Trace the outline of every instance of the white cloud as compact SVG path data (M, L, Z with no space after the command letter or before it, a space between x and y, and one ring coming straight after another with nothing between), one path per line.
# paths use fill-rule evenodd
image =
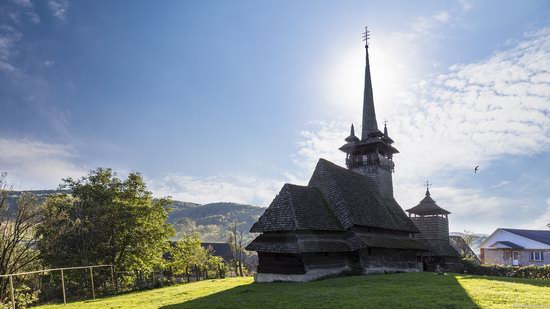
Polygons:
M40 18L38 14L34 12L25 12L25 14L30 21L34 24L37 24L41 22Z
M51 11L53 15L61 20L64 20L69 5L68 1L64 0L49 0L48 2L48 6Z
M168 175L160 179L154 179L148 180L149 188L154 192L156 196L170 196L177 200L201 203L201 204L215 202L226 201L240 203L248 203L258 206L267 207L271 202L284 183L284 181L272 179L260 178L255 176L247 175L222 174L203 178L181 175Z
M32 8L33 6L32 2L29 0L13 0L14 3L22 7L28 8Z
M484 164L507 155L521 155L541 153L550 149L550 87L548 69L550 65L550 27L526 35L526 39L510 50L502 51L480 62L464 65L454 65L447 73L428 80L421 81L411 86L403 82L400 87L407 90L396 95L401 99L377 105L378 118L382 114L390 119L389 128L397 146L402 152L398 157L415 158L399 161L399 175L409 179L421 171L426 177L436 172L469 169L478 164ZM316 158L327 153L335 157L349 129L339 121L318 123L319 129L302 131L300 135L297 161L302 165L311 166ZM357 124L357 117L360 113L360 101L356 99L353 104L353 120ZM332 90L328 89L327 95L334 96ZM430 151L430 156L425 156L426 150ZM374 89L375 95L377 91L375 82ZM379 78L373 73L374 79Z
M474 7L472 3L472 1L468 0L458 0L458 2L463 11L468 11Z
M42 64L46 67L50 67L54 65L56 63L52 60L44 60Z
M404 207L413 205L421 199L421 183L435 174L440 178L463 171L470 171L478 164L483 170L494 161L509 156L526 156L550 151L550 28L545 28L538 31L526 34L523 40L510 49L496 53L484 60L475 63L454 65L447 73L412 84L401 82L400 87L407 90L396 94L398 100L376 106L380 122L380 113L388 117L390 133L401 153L396 156L396 173L393 178L396 185L396 195ZM455 187L444 184L438 184L437 196L449 205L458 207L453 218L456 227L486 232L486 222L513 222L514 218L505 215L517 213L517 209L524 210L522 220L533 222L533 215L541 205L530 205L529 201L492 196L490 192ZM341 165L345 155L336 149L343 144L343 140L349 133L349 125L338 121L317 123L318 127L302 131L297 144L299 149L294 159L299 165L311 171L319 157L325 157ZM352 115L357 118L360 99L351 100L355 106ZM380 102L376 96L378 86L374 83L375 101ZM333 90L328 89L328 96L334 96ZM500 182L496 187L506 185L506 182ZM374 81L379 77L373 72ZM462 227L463 223L472 225ZM349 122L358 120L353 117Z
M58 144L51 144L29 139L13 139L0 137L0 165L3 171L8 172L10 178L15 180L16 189L33 189L56 188L61 182L61 178L74 177L79 177L85 175L87 170L73 162L77 159L76 151L70 146Z
M403 105L401 109L393 113L391 127L402 151L401 156L416 159L402 162L402 172L412 177L419 169L428 174L443 170L454 170L467 169L479 164L487 164L491 161L507 155L526 155L544 152L550 150L550 83L543 82L547 77L547 70L550 66L550 27L528 35L527 39L514 48L496 54L484 61L471 64L454 66L449 73L421 85L406 95L407 99L416 103L412 106ZM423 155L428 148L431 153L430 157Z
M22 34L14 28L10 26L6 25L0 25L0 71L11 72L17 72L16 68L12 65L12 60L17 54L17 42L21 41Z
M345 158L342 152L338 148L344 144L343 139L349 135L350 128L347 123L332 121L334 122L325 122L309 123L310 127L299 132L299 137L296 143L298 147L297 154L293 156L293 161L307 173L311 173L320 157L342 165Z

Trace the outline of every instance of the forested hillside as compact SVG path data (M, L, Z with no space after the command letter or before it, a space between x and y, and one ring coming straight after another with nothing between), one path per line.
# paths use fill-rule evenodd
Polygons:
M233 222L237 222L238 230L243 232L244 240L251 240L252 237L249 231L252 226L263 212L265 208L258 207L249 205L226 202L211 203L202 205L189 202L173 201L168 220L174 227L177 233L173 240L179 239L184 234L195 232L199 233L203 242L227 242L228 236L228 232ZM35 190L30 192L38 196L40 201L50 195L62 192L55 190ZM8 199L8 205L14 205L15 201L23 191L12 191Z
M238 230L243 232L244 239L250 240L252 238L248 231L265 209L263 208L244 204L240 204L225 202L213 203L201 205L187 202L174 201L172 206L173 208L169 216L169 221L177 231L176 239L182 235L194 231L198 232L201 236L202 241L209 242L226 242L228 237L228 232L233 222L237 222Z

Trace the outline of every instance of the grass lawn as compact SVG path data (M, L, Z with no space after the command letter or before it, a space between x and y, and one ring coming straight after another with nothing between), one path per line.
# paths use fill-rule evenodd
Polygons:
M253 284L253 279L249 277L211 280L116 296L97 300L71 303L67 305L47 305L40 308L164 308L168 309L183 308L313 308L321 307L326 308L476 308L550 308L550 281L450 274L440 275L429 273L408 273L400 274L357 276L336 278L304 283L271 283Z

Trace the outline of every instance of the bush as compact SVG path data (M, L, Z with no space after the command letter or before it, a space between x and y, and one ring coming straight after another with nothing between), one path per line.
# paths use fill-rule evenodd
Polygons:
M466 273L480 275L496 276L511 277L535 279L550 279L550 265L540 266L526 266L520 267L516 266L490 265L481 265L471 258L464 258L462 261Z
M33 292L31 288L25 285L21 285L21 286L15 289L15 300L17 308L25 309L34 304L38 301L38 297L39 293L37 290ZM12 308L11 296L9 294L5 300L0 304L0 308L5 309Z

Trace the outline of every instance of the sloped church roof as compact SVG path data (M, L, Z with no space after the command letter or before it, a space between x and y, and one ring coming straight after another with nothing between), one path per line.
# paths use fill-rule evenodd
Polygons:
M320 159L307 186L300 186L285 184L268 208L250 230L255 233L281 231L307 230L330 231L343 231L355 225L416 233L418 229L393 198L382 197L374 188L369 178L344 168L324 159Z

